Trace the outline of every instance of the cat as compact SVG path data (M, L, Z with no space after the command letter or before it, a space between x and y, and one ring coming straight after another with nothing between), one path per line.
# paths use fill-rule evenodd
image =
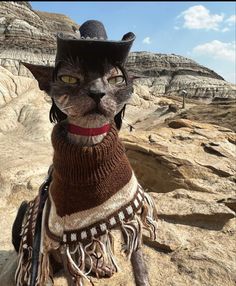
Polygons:
M93 57L69 57L56 62L55 68L24 63L38 81L40 89L45 91L52 100L52 105L49 116L51 122L55 123L52 134L52 142L54 149L53 170L40 192L49 189L49 195L43 210L40 261L41 272L36 272L36 268L32 266L32 275L38 282L40 286L50 282L50 277L63 266L69 285L82 285L82 280L87 279L91 282L86 273L94 272L98 277L112 276L118 270L111 248L113 239L111 233L113 228L119 229L123 234L126 255L131 258L136 286L149 286L147 270L141 251L142 228L141 223L150 232L150 236L155 239L156 228L155 219L155 208L148 194L144 192L138 183L117 133L121 128L125 107L133 92L133 80L137 77L128 75L122 63L115 63L107 58ZM31 205L21 237L19 233L19 225L23 219L27 210L26 204L22 204L13 227L13 243L17 252L24 248L24 242L27 238L28 224L35 206L37 212L37 197ZM19 264L16 274L17 285L22 286L21 282L25 276L21 269L28 269L32 263L30 256L24 265L23 254L19 254ZM37 229L37 225L30 228ZM132 32L126 35L132 36Z
M137 77L128 77L127 73L123 67L119 66L112 66L109 62L85 63L77 60L73 61L64 62L55 70L50 67L45 67L37 66L25 63L24 64L34 75L39 81L39 86L45 90L51 98L52 104L49 117L51 121L55 123L60 122L91 130L99 128L105 125L110 125L114 124L118 130L122 127L122 114L124 113L125 107L131 96L133 91L133 79ZM143 259L141 250L137 250L131 257L131 261L135 272L136 285L149 285L148 280L147 270ZM102 142L106 136L107 132L94 136L75 134L68 132L66 135L70 141L79 146L93 146ZM95 270L97 277L112 276L116 271L115 267L104 265ZM61 266L58 267L59 255L54 250L51 264L55 273ZM19 237L12 242L17 245L16 249L19 250ZM70 279L67 275L68 282L71 283ZM54 79L49 83L50 77ZM57 265L56 269L53 265Z

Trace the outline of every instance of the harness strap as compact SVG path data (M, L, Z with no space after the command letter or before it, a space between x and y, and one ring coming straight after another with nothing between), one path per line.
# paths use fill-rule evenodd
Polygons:
M15 275L16 286L34 286L38 285L39 263L39 258L41 238L41 225L43 209L48 196L48 191L52 178L52 172L53 168L50 166L47 177L41 186L40 186L38 194L34 200L28 202L28 208L25 215L24 223L21 227L21 231L20 246L18 256L18 263Z
M39 195L40 199L39 200L38 211L36 220L35 231L33 239L32 261L31 275L30 286L34 286L36 285L36 281L38 274L39 261L39 257L41 238L41 229L42 215L46 200L47 200L48 196L48 191L52 178L52 174L53 166L51 165L48 171L48 176L40 187L39 191Z

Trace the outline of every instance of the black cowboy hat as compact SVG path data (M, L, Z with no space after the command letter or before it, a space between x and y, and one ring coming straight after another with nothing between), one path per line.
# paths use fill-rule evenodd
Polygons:
M80 26L79 31L74 29L74 33L65 34L61 33L58 33L57 38L57 50L55 62L55 66L36 65L24 62L20 62L28 69L29 69L34 76L38 81L40 89L48 92L50 88L50 79L52 79L56 72L59 63L65 61L67 62L71 60L82 59L86 62L94 64L98 60L102 61L105 59L115 66L124 66L126 60L130 49L135 38L135 35L131 32L125 34L121 41L115 41L107 40L106 30L101 22L94 20L88 20Z
M92 61L96 59L106 59L110 62L115 65L123 65L127 57L132 44L135 39L135 35L131 32L124 35L121 41L115 41L107 40L107 36L106 31L102 23L98 21L94 20L88 20L80 26L79 30L74 33L76 34L71 34L67 35L60 32L57 36L57 51L55 63L55 67L60 61L68 61L68 59L76 60L76 58L83 59L87 61Z
M74 33L67 34L59 33L57 36L57 52L55 62L55 66L36 65L23 62L20 62L27 68L28 68L37 80L39 85L39 88L49 93L50 89L50 80L54 78L58 67L61 62L76 61L77 59L82 60L87 63L94 64L99 60L106 60L115 66L124 66L126 60L130 49L135 38L135 35L131 32L124 35L121 41L115 41L107 40L106 30L101 22L94 20L89 20L81 25L77 32L74 28ZM50 122L56 122L66 119L66 115L57 108L52 100L52 106L50 112ZM121 126L121 117L125 107L115 116L116 125L119 130Z

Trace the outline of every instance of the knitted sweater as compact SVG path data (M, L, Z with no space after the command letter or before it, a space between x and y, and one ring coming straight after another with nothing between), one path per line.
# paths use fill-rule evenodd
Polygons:
M91 147L82 147L70 141L66 135L67 132L65 123L58 123L54 128L52 134L52 143L54 150L53 164L54 168L53 175L53 179L50 188L50 192L52 199L55 204L58 216L69 215L76 212L92 208L101 204L106 201L130 181L132 174L132 170L129 162L125 154L125 150L117 134L117 129L113 126L101 143Z
M109 265L118 271L115 257L112 230L117 229L121 231L124 242L124 251L129 258L141 245L143 228L149 232L151 239L155 239L157 226L155 220L156 216L155 207L150 196L146 193L138 183L125 154L125 150L117 134L117 129L113 125L107 135L102 142L92 147L81 147L69 140L67 136L66 123L58 123L54 128L52 134L52 143L54 148L53 171L49 178L41 187L41 193L49 188L49 196L43 210L41 238L41 246L37 276L36 286L46 285L50 275L50 251L58 250L70 274L78 285L83 285L83 280L91 281L89 275L93 268L96 272L100 261L105 265ZM34 201L30 202L25 224L23 228L23 234L18 257L18 267L16 273L16 286L24 286L30 278L29 268L31 268L34 231L35 227L35 219L40 207L38 196Z

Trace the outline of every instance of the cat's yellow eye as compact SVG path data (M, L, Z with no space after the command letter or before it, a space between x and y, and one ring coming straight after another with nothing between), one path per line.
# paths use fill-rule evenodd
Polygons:
M78 78L73 77L68 75L62 75L61 77L60 75L60 80L65 83L70 84L75 84L79 82Z
M122 84L124 81L124 77L120 75L119 76L115 76L108 79L109 84L113 85Z

